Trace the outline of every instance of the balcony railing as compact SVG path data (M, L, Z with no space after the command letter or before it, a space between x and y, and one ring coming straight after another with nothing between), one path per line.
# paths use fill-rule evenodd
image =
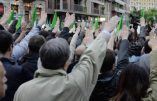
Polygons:
M79 5L77 4L73 4L72 6L71 4L71 9L72 11L85 12L87 11L87 8Z
M121 8L115 7L111 8L117 12L124 13L125 13L125 10Z
M63 3L63 10L68 10L68 3Z
M104 10L100 10L100 14L103 15L104 15Z
M64 5L60 5L58 2L56 5L55 3L55 9L60 10L60 7L62 6L63 8L63 10L68 10L68 3L64 3L62 4Z
M68 10L72 11L76 12L74 11L81 12L86 12L87 10L87 8L83 6L81 6L77 4L70 5L68 3L64 3L62 4L64 5L60 5L58 2L56 5L55 3L55 9L60 10ZM62 6L63 9L60 9L61 6ZM71 7L69 9L68 5L69 6Z
M93 8L92 9L92 13L96 14L100 14L100 13L99 9Z

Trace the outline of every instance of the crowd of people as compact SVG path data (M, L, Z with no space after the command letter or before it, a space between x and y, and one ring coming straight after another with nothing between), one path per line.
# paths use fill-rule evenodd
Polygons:
M19 30L16 30L17 18L10 25L6 22L11 10L9 6L0 21L0 97L0 101L157 101L157 61L156 63L157 55L157 35L156 37L157 24L148 31L148 25L143 17L140 18L140 33L137 33L137 29L134 27L130 28L124 22L121 31L116 30L120 18L116 15L107 21L100 23L98 28L92 27L92 21L88 21L88 27L84 20L78 23L76 30L69 28L75 22L75 14L71 14L67 13L64 22L64 27L60 32L60 22L58 18L56 25L52 30L47 24L44 28L42 25L46 24L47 14L43 11L37 25L32 26L23 20L22 25Z

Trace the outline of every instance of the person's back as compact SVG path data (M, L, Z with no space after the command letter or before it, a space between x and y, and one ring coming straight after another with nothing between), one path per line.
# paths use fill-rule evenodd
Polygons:
M20 63L22 67L22 76L23 82L29 81L29 80L33 79L35 71L37 70L37 63L39 56L39 50L41 46L45 43L45 41L44 37L43 37L39 35L35 35L37 36L33 36L30 40L28 45L29 49L29 53L24 56L21 60Z
M117 76L115 72L114 74L113 67L114 69L115 59L115 53L111 50L107 49L106 55L104 59L103 64L101 68L100 74L99 74L96 86L93 92L92 93L91 98L90 96L90 101L108 101L109 99L110 98L114 96L115 95L116 87L116 81L118 80L115 80L116 75Z
M33 79L34 73L37 69L37 61L39 57L40 56L36 53L37 54L34 53L32 54L28 54L23 57L23 63L21 64L22 70L22 74L23 82L29 81L29 80Z
M116 91L116 86L117 88L115 77L113 77L118 75L115 75L112 73L109 72L105 74L101 74L98 76L98 80L95 88L93 92L91 98L90 96L90 101L109 101L109 99L113 97L115 95Z
M20 80L21 74L21 67L17 65L17 64L13 59L12 61L11 56L13 45L13 39L10 33L6 31L0 31L0 50L1 56L0 58L3 64L6 71L6 76L8 80L7 83L8 88L6 92L6 96L2 99L0 100L3 101L12 101L14 96L14 94L17 89L21 83L20 81L21 79Z
M40 68L37 72L35 79L29 81L21 86L20 85L21 92L17 92L19 91L15 92L21 94L15 98L14 100L21 101L74 101L74 98L76 100L75 101L80 101L80 98L83 101L87 101L86 97L85 96L77 85L77 84L74 79L76 78L68 78L71 76L68 76L64 70L58 70L54 71L43 69L45 68L40 67ZM23 92L25 93L22 93L22 89L28 89ZM16 98L20 98L18 97L22 97L22 99L16 99ZM29 95L29 97L27 96L24 95ZM31 91L31 95L30 93Z
M103 64L101 68L101 74L99 74L97 83L95 88L90 98L90 101L109 101L110 99L111 98L116 95L117 91L117 90L119 79L121 72L129 62L128 59L129 61L128 48L129 44L128 40L124 39L123 39L120 44L119 51L118 50L118 55L117 66L113 65L115 64L115 53L112 51L108 49L106 53L106 57L104 59Z
M8 78L7 84L8 88L7 88L5 97L0 100L1 101L12 101L15 93L18 88L21 84L22 83L21 80L21 67L18 65L13 61L9 59L5 58L1 58L1 60L7 73L6 74L7 80Z

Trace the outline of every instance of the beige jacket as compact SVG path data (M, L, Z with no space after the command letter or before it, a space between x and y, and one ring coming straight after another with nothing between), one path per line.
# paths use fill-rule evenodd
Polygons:
M97 79L100 68L103 62L103 60L105 56L107 43L106 41L109 33L105 32L104 32L99 34L99 35L93 43L85 52L82 56L78 64L76 65L74 70L69 74L68 74L63 70L52 70L44 69L43 67L39 67L39 68L36 73L36 77L32 80L20 86L15 95L14 100L15 101L88 101L91 94L96 84Z
M157 51L152 51L150 54L150 65L152 70L151 71L150 80L151 78L150 84L150 88L148 90L148 95L146 96L147 97L142 100L145 101L157 101L157 60L156 62L157 58Z

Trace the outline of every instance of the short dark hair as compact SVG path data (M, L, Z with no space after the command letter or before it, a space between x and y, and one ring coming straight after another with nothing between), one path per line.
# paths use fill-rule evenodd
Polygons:
M44 37L40 35L35 35L37 36L33 36L29 41L28 48L29 46L29 51L34 52L39 52L39 50L41 47L45 42L45 38Z
M4 30L0 30L0 53L5 54L10 47L12 44L13 46L13 38L11 34L11 33L8 32Z
M104 73L108 71L112 70L113 66L113 65L115 62L115 52L109 49L107 49L105 58L104 59L101 69L101 71L99 72Z
M61 38L54 38L56 39L52 39L45 43L41 48L39 52L39 56L41 60L41 63L44 68L49 69L55 70L58 69L63 68L65 64L69 57L70 51L69 46L66 40Z

